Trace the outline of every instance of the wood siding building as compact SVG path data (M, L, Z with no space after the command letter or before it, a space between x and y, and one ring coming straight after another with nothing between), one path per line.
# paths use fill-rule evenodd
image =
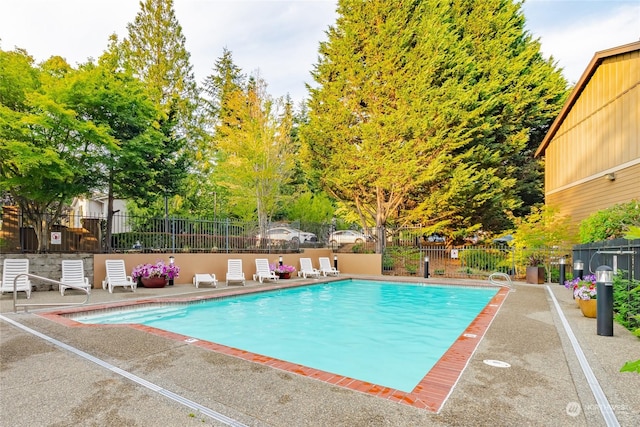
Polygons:
M594 212L619 204L640 199L640 41L596 53L578 82L535 154L545 158L545 204L559 208L560 214L570 216L574 226Z

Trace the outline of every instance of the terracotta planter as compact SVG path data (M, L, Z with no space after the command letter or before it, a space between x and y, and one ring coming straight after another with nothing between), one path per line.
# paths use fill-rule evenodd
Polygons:
M289 272L283 272L281 273L277 273L280 279L290 279L291 275L291 273Z
M543 284L545 276L545 267L536 267L528 266L526 270L526 283L535 284Z
M579 305L582 313L585 317L592 318L597 318L597 300L595 299L586 300L578 299Z
M141 280L143 287L148 288L162 288L166 286L167 280L166 278L162 277L154 277L150 278L141 278Z

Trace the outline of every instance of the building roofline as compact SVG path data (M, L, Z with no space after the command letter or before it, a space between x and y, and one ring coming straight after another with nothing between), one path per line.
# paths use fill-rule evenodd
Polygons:
M543 155L548 145L557 132L560 126L577 100L596 70L604 59L638 50L640 50L640 41L631 43L600 51L596 52L579 80L575 85L573 90L536 151L533 157L538 157Z

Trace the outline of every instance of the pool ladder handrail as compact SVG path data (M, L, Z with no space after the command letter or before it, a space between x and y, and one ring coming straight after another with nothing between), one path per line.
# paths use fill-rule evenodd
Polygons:
M14 313L17 313L18 307L24 307L24 313L29 312L27 307L48 306L46 307L57 306L78 306L87 304L89 300L90 289L66 283L29 273L21 273L14 278L13 287L13 299ZM42 303L20 304L17 303L17 279L22 276L25 276L52 283L65 286L72 289L81 290L86 293L86 297L84 301L79 303Z
M510 291L511 291L515 292L515 288L513 287L513 283L510 276L508 274L501 272L495 272L491 274L490 275L488 279L488 280L491 284L503 287L505 286L509 287ZM504 281L500 281L496 280L496 277L500 277L506 279L506 283L505 285Z

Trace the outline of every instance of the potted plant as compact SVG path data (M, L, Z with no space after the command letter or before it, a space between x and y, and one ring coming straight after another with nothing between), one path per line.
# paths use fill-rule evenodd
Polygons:
M528 258L528 265L526 269L526 283L537 284L544 284L545 275L544 258L541 254L533 253Z
M133 280L137 280L143 287L150 287L152 288L163 287L167 284L167 280L172 280L179 276L179 272L180 268L174 264L166 264L161 259L154 264L140 264L133 269L131 276Z
M281 265L277 264L279 265L272 264L271 266L270 264L271 270L272 271L273 271L282 279L289 279L291 276L296 270L297 269L293 266L284 264Z
M584 279L579 279L573 292L583 315L590 318L596 318L597 312L597 288L595 275L584 276Z

